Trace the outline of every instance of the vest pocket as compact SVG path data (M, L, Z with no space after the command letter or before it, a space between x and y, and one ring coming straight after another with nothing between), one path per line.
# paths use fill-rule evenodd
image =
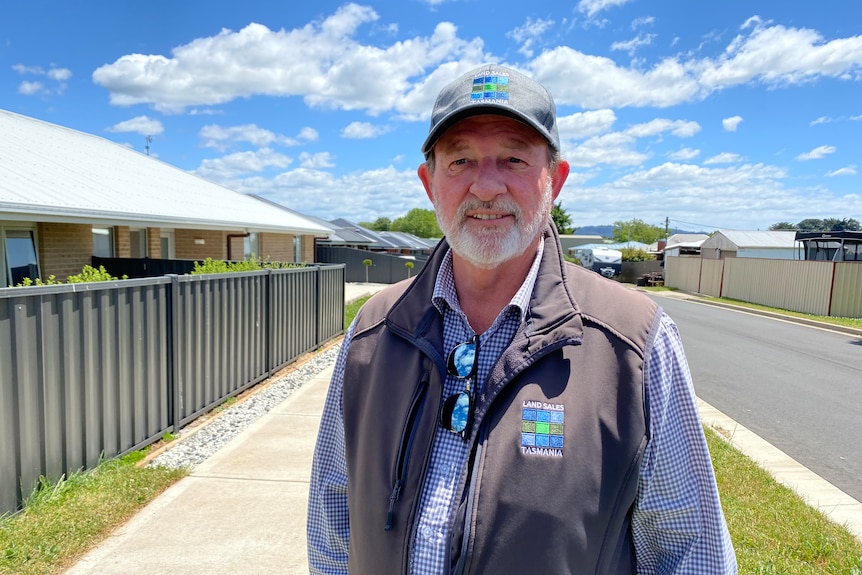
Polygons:
M412 399L399 444L398 455L396 462L392 491L390 495L386 523L384 527L385 532L391 530L394 523L394 509L402 490L414 439L424 406L424 402L428 387L428 375L426 371L422 376Z

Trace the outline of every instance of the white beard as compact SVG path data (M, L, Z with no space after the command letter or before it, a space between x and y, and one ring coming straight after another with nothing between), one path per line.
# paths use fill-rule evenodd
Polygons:
M458 255L479 268L488 269L495 267L524 253L537 239L542 232L547 221L552 207L553 198L552 179L548 177L540 200L541 204L531 221L524 221L521 209L513 200L496 200L485 202L474 200L467 200L459 206L457 213L453 218L445 218L438 206L436 194L434 200L438 223L453 251ZM514 214L515 223L508 231L491 228L470 229L462 224L468 219L467 214L470 210L484 209Z

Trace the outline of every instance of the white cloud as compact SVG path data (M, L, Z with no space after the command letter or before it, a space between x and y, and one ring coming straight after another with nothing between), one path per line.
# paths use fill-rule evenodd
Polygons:
M230 154L220 158L204 160L199 168L192 173L215 182L223 183L246 174L257 173L269 168L287 168L292 162L291 158L267 148L263 148L255 151L246 151Z
M259 127L254 124L227 127L211 124L203 127L199 134L203 141L202 146L223 151L235 144L242 143L248 143L257 147L267 147L274 144L285 146L295 146L300 144L304 141L312 141L317 139L317 132L311 128L304 128L296 138L287 137Z
M669 159L679 161L685 161L690 160L696 158L700 154L700 150L684 147L676 151L668 153L667 156Z
M345 127L341 132L342 137L350 139L367 139L377 137L388 132L388 129L384 127L374 125L367 122L360 122L356 121Z
M806 161L814 159L821 159L827 155L835 152L837 147L824 145L813 149L809 152L803 153L797 156L796 159L802 161Z
M243 97L266 95L283 97L300 96L309 106L353 110L365 110L374 115L391 109L413 113L430 109L436 91L422 98L410 97L415 88L425 91L425 85L413 86L409 79L417 75L428 81L425 70L432 69L444 62L454 62L456 67L471 66L485 60L481 40L467 41L458 38L455 26L449 23L438 24L430 37L415 37L382 47L361 43L354 38L361 26L378 20L379 16L372 8L346 3L324 20L293 29L273 31L261 24L253 23L238 31L222 30L218 35L199 39L173 49L170 56L129 54L96 69L92 75L93 81L109 90L111 104L123 106L146 103L164 112L181 112L190 106L215 106Z
M616 120L616 116L612 109L604 109L600 110L590 111L576 113L568 116L558 117L557 123L559 132L561 139L581 139L607 132L612 126Z
M723 152L704 160L703 164L705 165L726 164L737 163L743 159L737 154L733 153Z
M597 14L612 7L623 5L632 0L580 0L577 6L577 10L586 14L588 18L592 18Z
M518 51L522 54L529 58L533 56L533 45L538 39L542 38L545 34L554 24L553 20L538 19L534 20L528 17L525 24L507 33L507 36L516 41L520 46Z
M594 108L633 106L649 106L666 107L680 103L705 99L713 92L748 83L758 83L773 87L787 86L826 77L844 80L859 80L862 63L862 35L825 41L817 31L765 24L758 19L750 19L718 58L694 58L683 55L665 58L646 70L622 67L609 58L585 54L567 46L562 46L543 52L528 65L534 77L549 88L559 103Z
M722 120L722 126L725 131L735 132L740 123L743 121L742 117L737 115L732 117L726 118Z
M306 152L302 152L299 157L300 165L301 168L317 169L326 168L331 168L335 167L333 159L329 152L323 152L312 154Z
M343 217L356 221L372 221L380 216L397 217L416 207L428 209L432 207L416 175L415 168L401 171L391 166L386 168L353 173L338 177L327 171L304 168L299 168L281 173L273 178L257 177L224 179L219 182L237 191L255 194L280 203L300 212L321 217L328 220Z
M133 118L116 124L106 129L109 132L117 133L134 132L144 136L152 136L162 134L164 130L163 124L158 120L150 118L144 115Z
M833 171L827 172L826 175L827 177L842 176L851 176L857 174L856 165L851 165Z
M862 115L857 115L855 116L851 116L850 119L852 121L858 121L862 120Z
M632 22L631 27L634 30L644 26L651 25L655 22L655 18L651 16L641 17L636 19Z
M650 45L656 36L655 34L639 34L638 36L630 40L623 42L614 42L611 46L611 50L616 51L626 51L632 57L639 47Z
M21 75L30 75L43 76L56 82L56 86L50 88L45 86L44 82L34 81L23 81L19 86L18 93L25 95L43 95L62 94L65 90L67 86L66 81L72 76L72 72L65 68L52 67L47 70L37 66L28 66L17 64L11 67Z
M35 95L44 91L44 86L42 83L38 82L23 81L19 86L18 93L25 95Z
M573 167L593 167L603 164L622 166L640 165L650 158L651 154L635 149L638 139L656 137L661 141L666 133L681 138L691 137L701 130L700 126L695 122L657 118L646 123L636 124L621 131L592 136L579 144L564 146L563 154ZM610 127L616 118L611 110L577 114L564 118L564 122L560 127L561 133L570 136L577 133L581 135L598 134Z
M831 117L825 116L821 116L815 120L810 123L810 126L813 126L823 124L831 123L832 121Z

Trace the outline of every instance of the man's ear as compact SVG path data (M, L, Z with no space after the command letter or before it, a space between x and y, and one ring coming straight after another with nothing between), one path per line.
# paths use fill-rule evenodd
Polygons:
M434 203L434 200L432 192L431 177L431 173L427 163L423 163L419 165L417 170L417 174L425 189L427 195L432 204Z
M570 164L565 160L561 160L556 163L556 168L551 175L552 181L553 199L556 200L570 172Z

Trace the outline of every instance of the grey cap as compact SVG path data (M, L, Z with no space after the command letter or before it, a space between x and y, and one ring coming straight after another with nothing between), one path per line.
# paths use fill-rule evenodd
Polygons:
M429 133L420 150L426 157L443 133L459 121L471 116L485 114L503 115L523 122L535 129L557 152L561 151L556 120L556 110L553 98L545 87L513 69L499 65L484 65L465 74L443 88L437 98L432 113Z

